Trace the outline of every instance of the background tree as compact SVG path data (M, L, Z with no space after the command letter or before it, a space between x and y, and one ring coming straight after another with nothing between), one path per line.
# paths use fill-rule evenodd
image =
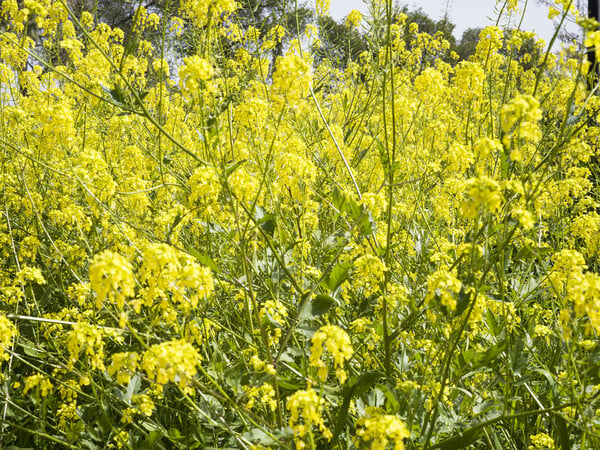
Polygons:
M456 47L456 51L460 58L460 60L465 60L475 53L476 48L479 41L479 36L482 30L481 26L474 28L469 28L464 31L462 37L460 41Z
M344 68L350 60L354 60L363 52L368 50L368 45L364 36L355 28L349 26L343 22L339 23L329 16L319 17L319 23L321 43L321 47L316 50L316 61L327 59L337 67Z

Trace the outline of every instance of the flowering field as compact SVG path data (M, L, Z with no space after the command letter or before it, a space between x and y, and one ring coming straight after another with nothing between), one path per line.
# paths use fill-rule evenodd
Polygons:
M179 7L150 12L139 5L127 34L60 0L4 0L1 7L0 56L0 244L0 448L95 448L496 449L600 449L600 222L597 174L600 102L584 49L537 42L532 52L521 51L531 33L489 27L482 30L474 56L460 62L440 35L429 36L383 0L372 3L370 23L353 11L343 26L367 30L369 49L341 66L316 55L320 42L319 27L242 27L234 0L181 1ZM600 32L565 0L557 0L549 14L561 22L577 20L588 46L600 45ZM516 0L498 3L501 16L518 15ZM185 39L186 54L177 59L172 45ZM34 24L43 38L37 44L27 32ZM319 0L316 15L326 15L327 2Z

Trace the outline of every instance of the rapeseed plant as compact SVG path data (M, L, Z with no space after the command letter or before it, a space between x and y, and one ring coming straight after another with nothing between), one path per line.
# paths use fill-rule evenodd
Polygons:
M0 167L0 369L0 442L3 447L225 448L596 448L600 441L600 381L598 377L600 313L597 171L599 101L589 88L587 52L575 46L555 52L526 32L493 26L482 29L474 55L460 62L442 33L430 35L385 1L372 1L370 18L351 11L342 29L366 36L360 54L340 63L322 57L328 45L320 18L302 28L301 17L262 28L258 14L248 23L243 4L228 0L181 1L178 9L136 6L125 30L107 24L92 10L77 10L66 0L5 0L0 8ZM583 19L570 0L557 0L548 16L581 24L584 46L600 48L597 24ZM519 1L498 2L501 14L519 14ZM315 3L317 18L328 14L329 1Z

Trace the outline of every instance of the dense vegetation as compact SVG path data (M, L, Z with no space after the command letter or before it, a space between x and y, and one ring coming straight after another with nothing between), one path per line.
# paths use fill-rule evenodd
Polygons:
M1 7L0 64L1 265L0 270L0 446L4 448L390 448L591 449L600 447L600 220L596 174L600 103L584 48L573 46L561 50L522 31L488 27L479 32L473 49L460 56L450 39L451 23L430 34L388 1L372 1L369 22L354 10L341 25L327 18L328 1L317 0L316 11L277 9L290 3L272 1L269 15L259 10L260 2L224 0L136 3L121 28L102 22L110 13L84 1L4 0ZM582 18L569 0L557 0L549 16L580 23L586 46L600 50L598 23ZM500 14L520 15L516 0L498 2Z

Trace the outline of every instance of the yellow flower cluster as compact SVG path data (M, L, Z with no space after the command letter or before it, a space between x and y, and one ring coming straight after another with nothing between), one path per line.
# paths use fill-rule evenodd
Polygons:
M386 450L390 445L395 450L404 450L404 439L409 437L410 433L401 419L397 416L380 414L376 413L370 417L364 417L355 421L358 428L357 435L365 446L374 450Z
M184 97L191 99L198 98L200 89L204 87L206 82L210 80L214 75L214 69L211 63L207 60L196 55L184 58L184 63L179 70L180 87Z
M287 104L292 107L298 103L300 99L307 96L312 78L310 61L294 53L289 52L286 56L278 57L272 77L272 91L287 100Z
M348 15L346 18L346 24L350 27L357 27L359 26L362 19L362 14L357 10L352 10Z
M33 389L38 388L39 395L42 397L46 397L52 392L53 386L48 377L40 374L35 374L25 378L25 384L23 389L23 393L26 394Z
M330 430L326 427L323 416L325 404L325 400L316 393L311 387L306 390L299 390L292 394L287 400L287 408L290 412L289 424L295 435L296 448L300 450L306 446L303 439L307 434L312 432L313 427L317 427L326 439L330 438L331 434Z
M68 365L72 369L76 362L80 361L80 354L82 351L87 358L87 361L92 369L105 370L104 359L104 351L105 345L104 341L105 331L93 325L83 322L78 322L72 326L72 330L66 336L67 341L66 346L69 353Z
M174 305L186 313L197 307L199 301L209 299L214 289L214 282L209 268L201 266L190 256L179 251L167 244L149 244L143 251L143 262L139 275L140 280L143 284L143 296L135 301L136 312L139 312L141 305L151 307L155 301L159 302L160 307L168 313L169 321L173 320L168 310Z
M548 276L548 283L559 298L563 300L565 307L569 306L576 317L586 317L589 321L590 333L597 333L600 329L600 275L592 272L584 272L587 267L583 255L575 250L562 250L553 256L553 267ZM572 325L569 309L563 309L560 316L566 337L570 336Z
M471 219L475 218L484 211L488 211L495 214L500 208L503 199L500 184L496 181L486 176L482 176L469 179L464 182L464 198L460 205L460 210L464 217Z
M116 374L116 379L118 383L124 385L128 384L132 376L138 368L139 355L135 352L122 352L111 355L111 363L107 369L108 374L112 376Z
M114 302L119 309L123 309L124 305L125 299L134 296L135 282L131 264L122 256L109 250L105 251L96 255L91 263L89 271L90 286L96 295L96 307L99 309L105 301Z
M538 433L540 434L530 436L531 445L528 446L529 450L554 450L555 446L554 443L554 439L546 433Z
M183 0L180 6L182 13L193 22L196 27L203 27L208 24L211 19L219 20L223 15L227 15L235 11L238 7L237 3L233 0Z
M190 205L199 206L201 215L209 215L218 211L219 206L218 199L221 187L217 172L213 169L209 167L198 167L188 181L191 191L189 198Z
M7 318L3 315L0 315L0 361L8 359L8 355L5 350L10 346L13 337L17 334L14 324Z
M353 278L354 286L359 289L362 288L366 297L380 291L381 286L385 279L385 275L386 269L384 264L379 257L369 254L361 256L354 261Z
M517 147L521 145L523 140L529 141L535 143L541 138L541 132L538 123L542 116L542 112L539 107L539 103L532 95L519 95L510 102L502 107L500 111L501 130L505 133L503 140L504 145L508 147L513 143L516 147L511 154L511 160L521 161L521 150ZM516 136L517 140L513 141Z
M330 5L330 0L316 0L315 4L316 6L316 11L318 16L324 16L328 14Z
M461 281L457 279L455 275L447 270L442 269L435 272L428 277L427 284L427 294L425 298L426 303L428 303L438 295L440 303L452 311L456 308L456 297L462 287Z
M153 345L143 354L140 368L144 370L149 380L157 384L160 391L164 385L169 382L175 383L184 390L189 391L191 382L197 371L197 367L201 359L200 355L194 347L189 343L183 340L177 340Z
M353 354L353 348L348 334L342 329L334 325L325 325L318 330L312 337L312 341L310 359L310 365L317 368L317 374L320 380L324 382L327 378L328 372L327 366L324 360L325 348L331 356L334 363L336 375L340 383L344 383L347 376L344 368L344 364Z
M275 397L275 390L271 384L265 383L258 387L244 387L244 390L247 397L246 406L248 409L252 409L258 406L262 406L267 408L271 411L275 411L277 407L277 403ZM257 406L257 399L259 403Z
M269 330L269 341L274 345L281 336L281 330L286 321L288 314L286 306L279 300L267 300L259 311L259 316L263 323L263 327Z

